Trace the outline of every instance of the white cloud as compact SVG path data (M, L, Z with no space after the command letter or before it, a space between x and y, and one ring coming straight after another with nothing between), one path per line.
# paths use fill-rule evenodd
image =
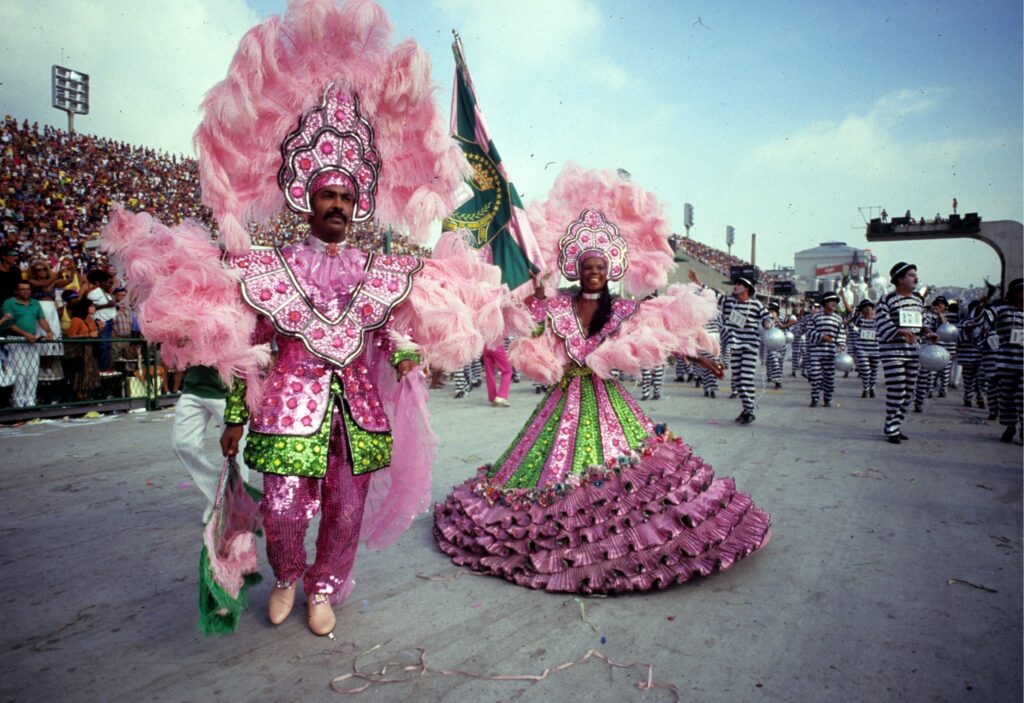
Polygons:
M65 127L66 116L50 107L50 65L62 63L69 67L90 74L90 114L74 118L77 130L191 155L191 135L199 121L198 107L206 90L225 76L229 61L243 33L260 19L242 0L181 0L171 3L153 3L123 0L64 1L56 0L8 0L0 4L0 65L9 71L0 80L0 103L5 113Z

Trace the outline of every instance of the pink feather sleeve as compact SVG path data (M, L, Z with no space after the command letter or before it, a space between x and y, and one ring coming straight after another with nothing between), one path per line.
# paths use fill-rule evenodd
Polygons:
M258 380L260 368L269 362L270 353L268 345L253 346L250 339L256 325L256 314L240 299L238 277L222 265L219 251L206 230L190 220L171 229L144 213L130 213L116 207L104 232L102 248L116 257L123 267L131 288L141 330L148 341L161 343L161 359L170 368L204 365L215 367L228 385L234 377Z
M460 368L482 354L485 345L500 344L507 333L525 334L532 326L528 313L522 305L512 299L507 287L501 283L499 269L482 261L452 233L446 233L435 247L433 258L424 260L424 268L417 274L409 298L395 312L395 327L407 331L418 347L424 362L434 368L449 370Z
M676 354L695 356L700 350L717 351L715 342L704 329L703 325L715 316L717 307L713 292L702 290L691 284L671 286L664 296L643 302L638 313L625 322L618 332L587 357L586 363L599 377L608 378L612 368L635 374L642 369L661 365L669 355Z

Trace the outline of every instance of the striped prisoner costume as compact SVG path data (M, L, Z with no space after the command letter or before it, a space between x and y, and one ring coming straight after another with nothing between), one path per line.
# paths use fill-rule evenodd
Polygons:
M851 332L850 339L857 353L854 355L862 385L862 391L873 396L875 390L878 373L879 361L879 350L875 318L867 319L857 314L851 322Z
M742 303L733 295L723 297L721 304L721 315L725 331L724 336L731 351L732 377L732 389L740 396L744 414L753 414L755 391L754 381L761 344L761 329L772 326L768 311L762 303L753 297Z
M884 432L889 437L900 436L907 408L912 399L920 365L918 355L918 338L909 344L897 332L904 330L919 335L923 329L924 306L921 300L912 294L905 297L894 291L882 297L876 306L875 317L880 359L886 386L886 406Z
M846 340L846 333L842 316L837 312L827 313L823 311L813 316L808 328L807 338L809 360L808 375L810 380L812 405L816 405L821 395L826 405L830 404L835 388L835 357L839 348L845 348ZM831 336L832 341L824 341L823 336Z

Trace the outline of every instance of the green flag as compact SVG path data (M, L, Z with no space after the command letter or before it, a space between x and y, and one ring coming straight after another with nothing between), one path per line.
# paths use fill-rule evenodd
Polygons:
M503 283L514 289L530 280L530 272L537 272L541 264L539 251L518 193L502 165L500 156L488 134L465 60L460 39L456 36L453 46L456 66L451 119L451 134L459 143L473 170L472 176L466 181L471 196L441 223L443 231L460 231L468 233L467 240L475 249L490 249L491 261L501 269Z

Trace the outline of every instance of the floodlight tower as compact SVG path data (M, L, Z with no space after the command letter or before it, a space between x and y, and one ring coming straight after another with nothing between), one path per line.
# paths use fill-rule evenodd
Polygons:
M52 65L52 106L67 113L69 135L74 133L74 114L88 115L89 111L89 75L62 66Z

